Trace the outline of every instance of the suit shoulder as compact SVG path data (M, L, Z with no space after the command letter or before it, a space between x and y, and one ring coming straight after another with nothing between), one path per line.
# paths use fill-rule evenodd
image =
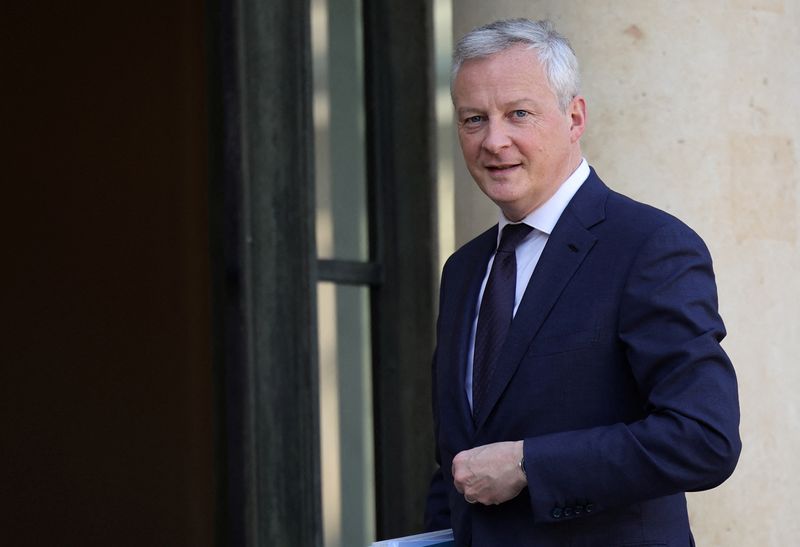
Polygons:
M682 234L687 237L700 239L696 232L680 219L669 213L648 204L640 202L613 190L609 190L606 206L606 221L609 227L636 239L648 238L657 232L669 232L677 234Z
M472 263L476 260L486 259L493 250L496 245L497 235L497 225L494 225L482 233L458 248L447 260L444 266L445 271L452 267L458 267L463 265Z
M588 178L578 191L565 212L568 211L576 217L582 225L605 235L613 236L615 240L633 242L647 238L659 230L681 232L690 237L698 237L688 226L671 214L652 206L635 200L608 187L592 168Z

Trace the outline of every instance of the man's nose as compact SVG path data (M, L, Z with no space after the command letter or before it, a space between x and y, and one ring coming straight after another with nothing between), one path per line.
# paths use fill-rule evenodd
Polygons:
M512 142L507 131L507 129L501 121L497 120L493 120L488 123L485 137L482 144L484 149L491 154L496 154L505 148L511 146Z

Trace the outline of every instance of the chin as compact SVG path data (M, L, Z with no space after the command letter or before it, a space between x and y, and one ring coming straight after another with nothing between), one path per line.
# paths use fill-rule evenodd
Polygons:
M493 202L500 206L511 206L524 198L518 192L513 192L513 188L503 187L499 187L496 184L485 189L484 192Z

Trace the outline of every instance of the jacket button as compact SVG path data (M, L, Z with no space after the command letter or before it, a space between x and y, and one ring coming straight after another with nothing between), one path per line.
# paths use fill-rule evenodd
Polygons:
M591 513L594 509L594 508L593 504L589 503L590 504L586 504L585 509L587 513Z
M574 512L576 516L581 514L583 512L584 508L582 505L578 505L574 508Z
M562 515L562 509L559 507L555 507L552 511L552 517L555 519L560 519Z
M571 517L573 514L573 508L571 507L566 507L565 509L564 507L563 515L566 517Z

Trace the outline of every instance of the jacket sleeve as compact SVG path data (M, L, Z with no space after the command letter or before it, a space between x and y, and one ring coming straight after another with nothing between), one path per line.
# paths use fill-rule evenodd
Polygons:
M451 524L448 494L449 485L444 478L441 468L441 459L439 447L439 417L436 393L437 393L437 352L435 349L432 361L431 376L432 415L433 419L435 458L436 467L431 479L425 505L424 518L424 527L426 531L435 531L450 528ZM442 309L445 290L445 279L450 260L448 260L444 267L440 289L439 309Z
M617 336L625 349L627 363L645 402L643 419L583 430L559 432L525 439L524 452L528 481L528 492L536 522L550 522L589 517L602 510L687 491L710 489L720 484L733 472L741 449L737 384L731 362L719 344L726 332L717 310L717 295L710 254L701 239L685 225L676 222L661 227L648 238L636 255L621 297Z
M441 468L441 459L438 444L438 433L439 423L435 395L433 401L434 429L435 456L436 468L431 479L425 505L424 526L426 531L435 531L450 528L450 512L448 498L448 485L445 480ZM433 389L435 394L436 376L436 359L434 355L433 364Z

